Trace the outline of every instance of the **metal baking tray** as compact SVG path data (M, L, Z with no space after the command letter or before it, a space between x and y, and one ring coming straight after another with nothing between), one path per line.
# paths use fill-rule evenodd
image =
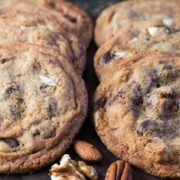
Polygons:
M91 112L92 98L95 90L98 84L95 73L94 74L93 62L93 58L97 49L97 48L94 42L92 42L91 45L88 50L88 56L86 69L84 73L83 77L85 80L88 91L89 97L89 108L88 115L86 119L85 123L80 132L77 136L76 138L88 141L98 147L101 151L103 156L103 160L101 162L97 163L89 163L92 165L96 168L99 174L99 180L103 180L107 169L110 163L114 162L116 159L105 147L100 141L94 130L93 126L91 122ZM102 10L103 9L109 5L121 1L115 0L71 0L72 2L85 9L89 14L92 18L94 22ZM32 174L20 175L12 175L8 176L0 175L0 180L50 180L50 176L48 174L51 166L49 166L39 171ZM140 170L134 167L133 170L133 174L134 180L158 180L158 178L151 176ZM72 159L79 160L78 156L73 152L75 151L71 148L66 152L71 155ZM60 160L55 161L58 163L59 161Z

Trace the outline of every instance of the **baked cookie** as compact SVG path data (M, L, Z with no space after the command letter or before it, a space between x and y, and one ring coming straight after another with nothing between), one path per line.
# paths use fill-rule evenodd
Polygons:
M74 137L79 130L85 118L87 109L87 94L83 80L79 77L70 63L55 50L40 46L20 44L16 44L13 46L0 48L0 68L1 80L0 95L1 99L0 104L0 160L0 173L25 173L35 171L59 158L70 145Z
M86 47L88 47L91 41L93 34L93 24L91 19L87 13L85 11L71 3L65 0L51 0L49 1L54 1L54 5L53 3L50 4L53 4L54 8L64 16L64 23L68 22L67 26L71 29L74 29L79 38L86 44Z
M61 25L65 26L70 33L75 33L80 40L81 40L87 48L92 38L93 28L92 22L90 18L86 13L86 12L82 10L74 5L68 2L61 0L36 0L38 1L30 0L2 0L2 2L0 2L0 14L2 14L14 11L22 11L38 13L40 12L46 14L46 16L53 16L53 18L57 20Z
M117 35L100 47L96 54L94 61L95 70L97 75L100 79L107 74L108 71L110 71L120 64L134 51L156 51L167 52L180 53L180 16L173 19L155 20L143 22L135 23L128 24L120 29Z
M86 50L84 46L81 41L79 41L76 35L68 33L65 27L59 24L51 17L46 16L40 13L17 12L13 12L15 13L11 13L5 14L0 16L0 45L17 43L18 42L27 43L45 46L58 49L63 56L72 63L77 71L82 75L86 62Z
M107 41L107 40L116 35L120 29L130 23L134 23L147 21L152 20L162 20L171 18L172 20L180 11L180 1L178 0L172 0L165 3L164 4L164 0L144 0L140 1L137 0L133 1L127 1L116 4L113 5L104 10L98 19L96 23L95 36L96 44L101 45Z
M161 177L180 178L179 168L180 160L180 56L175 54L159 53L154 53L145 54L138 54L127 62L124 62L119 70L113 73L110 77L109 81L102 81L95 94L94 101L94 118L95 128L102 141L111 152L118 157L131 164L140 168L150 174Z

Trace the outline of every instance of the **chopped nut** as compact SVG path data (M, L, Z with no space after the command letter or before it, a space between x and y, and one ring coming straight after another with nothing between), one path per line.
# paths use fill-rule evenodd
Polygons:
M116 59L124 58L126 56L127 52L123 51L121 52L115 52L114 54Z
M170 18L165 18L167 19L163 19L163 23L167 26L171 26L173 24L173 20Z
M134 37L131 41L130 39L130 43L134 43L137 42L138 38L137 40L137 37Z
M53 165L50 171L50 175L52 180L65 180L63 179L70 180L86 180L86 177L92 180L96 180L98 179L98 175L96 171L93 167L86 165L84 162L80 161L77 162L71 159L71 157L67 154L65 154L62 158L60 162L60 165L56 164Z
M56 86L56 84L54 80L48 77L41 75L39 76L41 81L45 84L51 86Z
M92 180L98 179L98 176L96 170L91 166L87 166L83 161L79 161L78 163L79 169L80 172L90 179L94 179Z
M158 28L156 27L151 27L147 29L149 30L148 31L149 33L152 37L156 35L158 31Z

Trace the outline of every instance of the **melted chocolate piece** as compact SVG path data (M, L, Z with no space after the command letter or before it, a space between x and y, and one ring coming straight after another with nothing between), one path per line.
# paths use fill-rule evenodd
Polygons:
M37 136L41 135L40 134L40 132L37 128L36 130L33 134L34 137Z
M34 63L32 67L34 73L35 72L39 72L41 69L41 65L37 62L35 63Z
M48 107L48 116L50 119L55 116L56 116L57 108L57 103L55 99L50 99Z
M56 136L56 129L53 127L51 127L51 129L43 135L42 135L44 139L48 139L52 138Z
M141 106L139 105L143 104L143 100L142 96L138 95L136 97L135 95L132 99L132 103L137 106Z
M165 31L167 34L171 34L172 32L173 31L169 28L167 27L166 26Z
M7 90L6 88L5 94L5 98L8 98L12 96L18 96L19 92L19 87L17 86L13 86L9 87Z
M9 145L11 148L15 148L19 146L19 142L15 139L13 138L9 138L7 139L0 139L0 141L2 141Z
M113 60L115 56L114 52L108 51L110 52L108 52L103 56L103 60L101 61L105 64L107 64L112 60Z
M102 97L98 99L94 104L94 112L101 108L105 105L107 101L106 97Z
M21 116L21 109L19 105L17 104L12 104L14 105L10 105L10 108L11 114L13 117L13 119L16 119Z
M67 14L64 14L64 18L65 16L70 22L74 23L78 22L77 21L76 17L73 17Z
M142 122L138 128L137 126L136 132L139 133L137 134L141 136L147 131L154 131L158 129L159 123L157 121L151 120L147 120L143 122Z

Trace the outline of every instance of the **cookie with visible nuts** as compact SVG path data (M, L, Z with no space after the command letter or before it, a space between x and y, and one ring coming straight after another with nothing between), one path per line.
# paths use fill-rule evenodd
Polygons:
M172 19L176 17L176 15L178 15L180 11L180 1L178 0L172 0L165 3L164 4L164 0L144 0L140 1L136 0L134 1L127 1L118 3L111 6L104 10L99 17L96 23L95 34L95 38L96 42L99 46L103 44L108 41L111 37L116 36L120 29L124 27L128 24L149 21L154 20Z
M86 12L73 4L69 2L62 0L49 0L51 1L43 0L36 0L38 1L30 0L2 0L2 2L0 2L0 14L3 14L8 13L14 11L23 11L33 13L41 13L47 16L52 16L61 25L66 27L69 33L75 33L76 35L82 42L87 48L92 38L93 30L93 26L92 21Z
M35 171L51 163L63 154L71 144L75 135L76 135L84 121L87 109L87 94L83 80L79 76L75 71L72 65L56 50L40 46L21 44L15 44L14 46L0 47L0 64L1 84L0 91L1 95L0 108L0 164L0 173L26 173Z
M1 36L0 37L0 45L7 45L20 42L22 43L26 43L44 46L46 46L50 48L54 48L59 50L61 54L67 58L74 66L77 71L82 75L86 62L86 50L83 44L78 39L74 34L69 34L65 27L59 24L51 17L44 16L40 13L30 13L24 12L18 13L20 12L11 13L0 16L0 26L1 27L0 32Z
M97 75L100 79L107 74L107 72L112 70L124 61L127 57L131 55L131 52L146 51L156 51L163 52L180 53L180 15L173 19L169 18L170 19L156 20L137 23L130 23L120 29L117 35L111 39L106 43L100 47L96 54L94 61L95 70Z
M150 174L161 177L176 178L180 178L179 170L180 156L180 130L180 104L180 55L168 53L148 52L150 53L138 53L125 62L114 72L110 74L110 79L106 80L102 80L96 91L94 99L94 122L96 131L102 141L111 152L119 158L131 164L140 168Z

